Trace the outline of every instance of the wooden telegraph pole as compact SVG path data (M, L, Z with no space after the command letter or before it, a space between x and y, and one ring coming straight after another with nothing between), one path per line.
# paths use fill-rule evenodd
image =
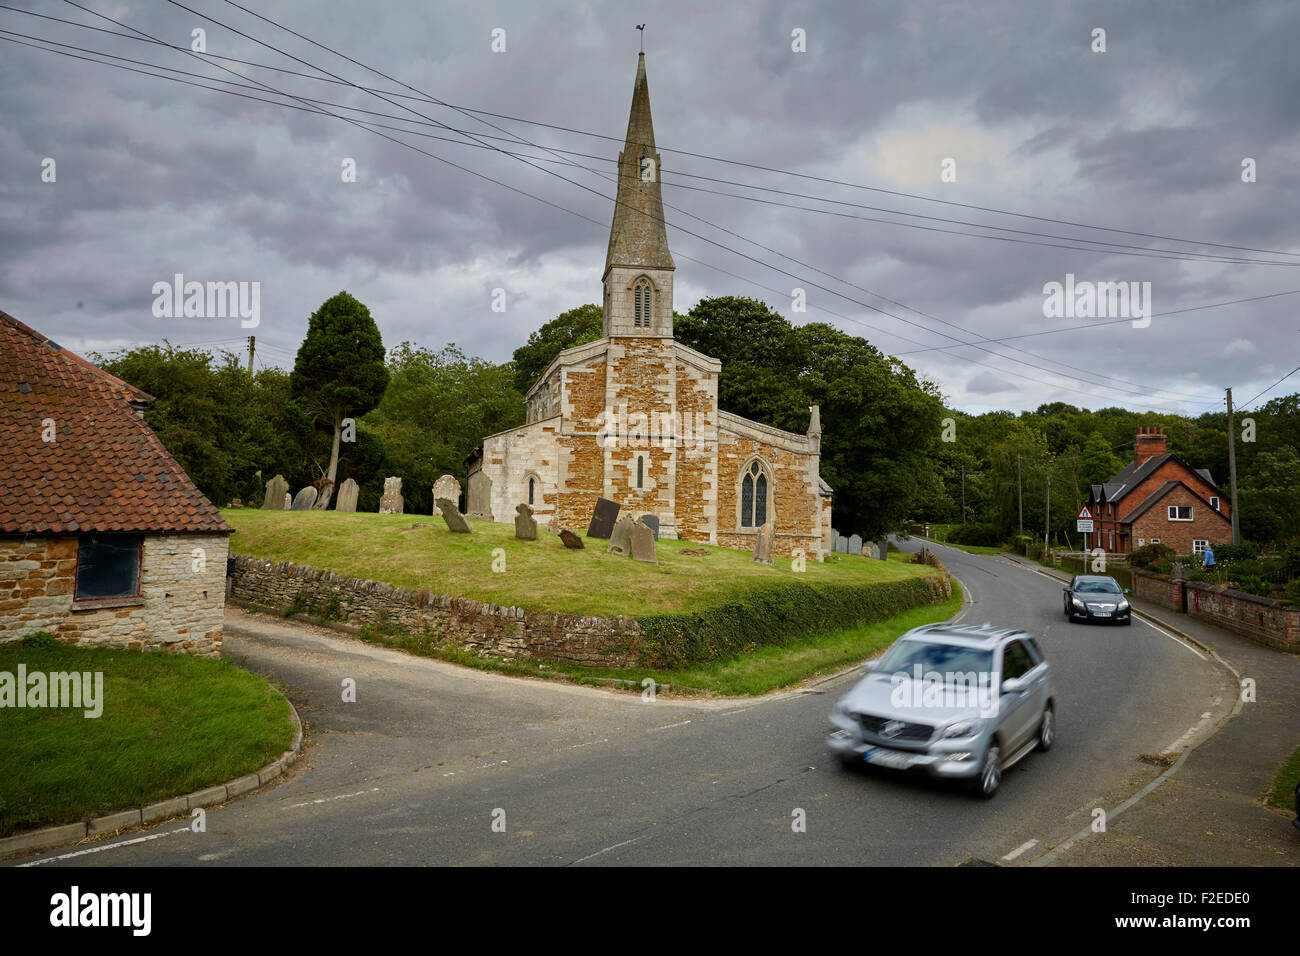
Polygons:
M1043 558L1046 563L1048 553L1050 529L1050 505L1051 477L1049 476L1046 482L1046 504L1045 508L1046 512L1044 536L1044 547Z
M1240 544L1237 493L1237 486L1235 452L1235 435L1234 412L1232 400L1232 388L1227 388L1226 393L1228 432L1231 510L1231 538L1234 545Z
M255 336L250 335L248 345L248 373L251 379L254 373L254 362Z

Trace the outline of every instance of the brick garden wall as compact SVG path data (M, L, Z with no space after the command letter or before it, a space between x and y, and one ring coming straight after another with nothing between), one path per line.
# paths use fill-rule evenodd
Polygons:
M0 639L45 631L66 643L191 653L203 656L220 656L225 595L224 580L228 541L225 535L163 535L144 537L139 597L89 602L74 601L78 546L78 537L0 537ZM195 571L194 548L203 549L203 569Z
M1132 573L1134 596L1209 622L1261 644L1294 653L1300 651L1300 608L1235 590L1219 590L1207 582L1177 580L1136 570ZM1181 598L1183 586L1186 586L1187 606L1183 608Z

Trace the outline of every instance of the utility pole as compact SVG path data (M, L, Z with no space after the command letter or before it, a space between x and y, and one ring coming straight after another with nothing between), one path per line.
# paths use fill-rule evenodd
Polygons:
M1232 389L1228 387L1226 391L1228 435L1229 467L1230 471L1231 523L1232 541L1234 545L1240 544L1239 522L1238 515L1236 468L1235 453L1235 435L1234 412L1232 400Z
M1021 467L1021 456L1017 455L1017 462L1018 501L1019 521L1019 533L1023 536L1023 491Z
M255 336L251 335L250 334L248 344L248 372L251 379L253 377L255 342Z
M961 473L961 484L962 506L962 524L965 525L966 521L966 505L965 482L965 471L963 465Z
M1046 482L1046 499L1045 508L1046 512L1044 538L1044 545L1043 560L1047 562L1049 544L1050 526L1050 505L1051 477L1049 476Z

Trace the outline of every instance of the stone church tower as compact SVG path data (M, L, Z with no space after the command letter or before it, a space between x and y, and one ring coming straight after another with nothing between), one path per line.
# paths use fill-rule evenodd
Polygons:
M759 527L769 520L775 525L774 553L820 559L830 551L831 490L819 477L821 422L814 406L806 435L787 432L720 411L716 399L721 363L673 340L673 261L666 236L661 187L662 160L655 145L644 53L639 58L625 143L619 158L617 195L603 276L602 339L561 352L526 395L526 425L485 438L480 452L471 457L468 512L500 521L510 521L518 503L528 503L550 527L585 531L598 497L619 501L625 513L658 515L661 536L751 549Z

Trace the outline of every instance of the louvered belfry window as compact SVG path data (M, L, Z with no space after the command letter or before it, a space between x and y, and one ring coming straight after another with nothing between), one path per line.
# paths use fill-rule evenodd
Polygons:
M650 328L651 302L652 288L648 279L641 277L634 285L634 327L645 328Z

